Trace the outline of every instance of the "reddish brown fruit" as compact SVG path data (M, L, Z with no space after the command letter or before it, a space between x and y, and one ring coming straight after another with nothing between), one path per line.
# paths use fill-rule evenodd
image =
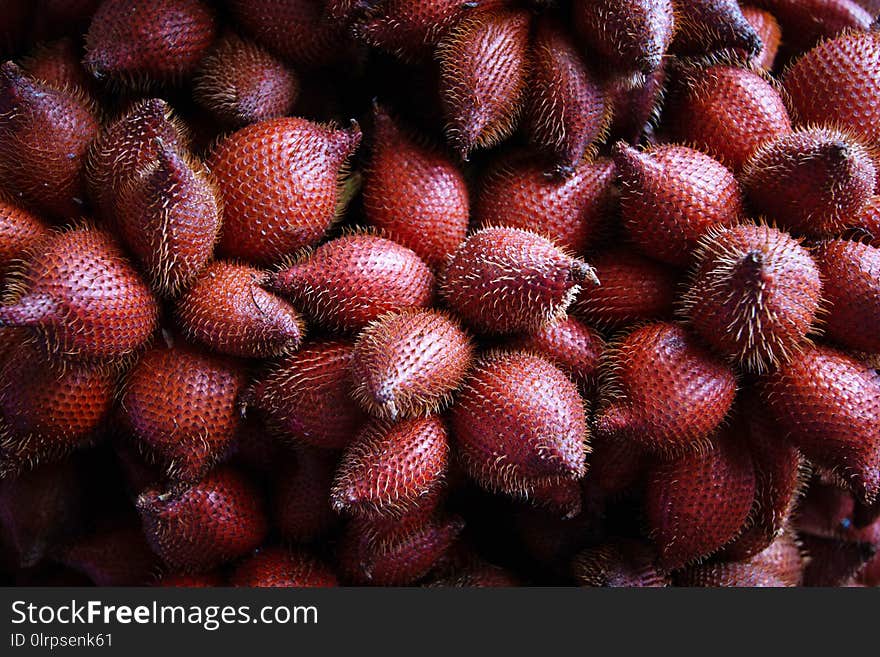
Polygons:
M673 0L676 13L676 34L671 49L679 54L700 55L713 52L732 49L743 50L751 55L757 53L763 45L759 36L744 15L736 0Z
M579 585L589 587L617 588L648 587L664 587L669 585L668 577L660 571L656 563L656 555L651 547L640 542L627 539L617 539L600 546L582 551L575 558L572 565L573 574Z
M505 344L510 348L531 351L548 359L569 375L578 385L581 391L593 391L597 382L599 365L605 348L605 342L599 333L580 321L572 317L566 317L544 326L534 333L515 337Z
M748 450L736 440L738 436L723 433L714 439L708 449L657 462L648 477L645 501L647 518L659 555L659 564L670 570L680 568L714 553L738 534L744 526L755 496L755 473Z
M443 152L436 148L421 143L398 126L387 113L377 106L374 112L375 133L372 156L369 168L365 174L363 196L366 219L392 239L413 250L434 270L438 271L467 235L469 216L469 198L465 181L461 173Z
M672 39L675 22L673 2L669 0L576 0L573 4L573 18L574 28L592 51L611 68L619 72L649 74L659 67Z
M53 352L61 356L88 359L117 359L131 354L145 344L156 326L158 310L156 301L109 233L86 226L52 234L30 258L11 290L6 305L0 307L0 326L26 326L39 335Z
M824 283L824 298L828 304L824 327L824 337L853 350L868 353L880 353L880 248L845 240L833 240L820 243L813 253Z
M0 66L0 186L52 218L71 219L81 215L85 197L83 163L89 144L97 133L98 125L92 106L74 91L56 89L29 76L11 61Z
M385 315L368 325L360 334L356 342L351 367L355 387L352 394L365 410L375 417L393 420L407 417L424 416L445 408L451 400L453 391L460 385L470 366L473 356L473 346L469 337L453 319L440 310L406 310L401 312Z
M446 134L451 145L466 159L473 149L489 147L501 141L511 134L518 120L527 77L530 16L525 11L513 12L501 12L463 21L440 45L441 75L440 91L447 120Z
M780 24L785 35L785 51L790 54L802 52L812 47L820 40L836 36L842 32L852 30L869 30L874 18L871 13L852 0L749 0L755 5L773 14Z
M851 225L858 233L859 237L867 238L867 243L876 247L880 247L880 195L875 195L869 200L855 216L851 218Z
M723 422L734 400L737 384L735 375L724 363L706 350L681 327L668 323L653 323L634 330L614 349L607 351L606 378L603 382L602 402L596 424L599 434L631 440L652 451L662 453L689 451L701 445Z
M594 269L582 261L569 256L550 241L532 232L516 228L489 227L472 234L457 250L446 269L441 291L448 304L465 322L479 332L501 334L534 331L565 313L585 282L599 285Z
M523 352L499 352L488 356L478 363L460 391L451 413L451 427L458 449L458 456L468 474L485 488L518 495L557 477L579 479L585 474L589 435L583 401L575 386L562 371L543 358Z
M38 8L37 15L34 16L34 34L43 39L50 39L63 34L74 34L78 36L84 34L91 18L102 0L38 0L30 3Z
M430 56L433 49L461 20L476 13L496 9L505 5L505 0L484 0L478 3L459 0L424 0L418 3L407 0L387 0L383 2L371 2L379 7L368 9L364 18L355 25L354 34L370 45L408 60L416 60Z
M290 114L299 92L299 81L294 72L257 45L233 34L228 34L219 42L211 53L203 59L195 79L193 91L193 98L226 126L241 126Z
M738 587L761 588L767 587L778 588L790 586L779 577L765 568L747 561L748 562L721 562L691 567L676 575L675 582L677 587L699 587L722 588Z
M281 437L291 441L324 448L342 448L349 444L364 421L365 416L351 396L354 385L349 371L354 349L352 343L341 340L319 340L308 344L297 352L285 358L255 386L250 405L259 410L265 419L267 426Z
M142 101L134 105L100 132L91 147L87 164L87 173L90 195L101 215L109 224L116 221L116 192L127 185L142 171L154 166L163 148L186 150L186 140L181 126L172 116L170 108L164 100L155 98Z
M218 573L211 573L197 574L175 573L162 576L161 578L155 585L160 587L175 588L212 588L223 587L226 583L225 578Z
M566 177L572 174L590 148L607 130L611 115L610 102L603 86L584 61L578 49L559 23L540 21L533 41L524 128L531 143L554 159L556 173Z
M137 505L149 544L168 566L186 572L201 572L210 570L230 560L248 554L262 543L268 531L261 493L252 483L232 468L220 466L202 480L188 488L163 492L157 489L147 490L138 497Z
M279 588L294 587L299 588L322 587L334 587L338 585L336 576L330 568L302 550L290 550L280 547L268 547L260 550L240 563L230 577L230 585L236 587L264 587Z
M373 529L364 521L355 520L351 522L341 542L339 558L341 571L351 583L384 586L399 586L410 585L427 575L449 549L465 525L458 517L447 519L430 520L417 526L403 526L396 528Z
M323 14L325 3L314 0L230 0L226 3L234 20L249 36L276 56L297 66L311 69L339 63L350 57L352 53L347 41L343 22L326 20Z
M748 371L763 372L789 360L805 342L807 334L816 320L823 289L820 273L809 251L788 234L765 225L744 224L732 228L713 231L702 240L697 256L697 264L690 288L684 299L686 313L695 331L717 352Z
M864 569L878 552L878 546L868 542L851 542L805 534L800 537L808 558L804 571L803 586L814 587L836 587L846 585Z
M161 295L172 296L188 286L209 261L220 229L221 217L219 204L207 173L202 164L191 159L169 146L161 145L155 160L116 192L116 224L124 241L138 259L154 290Z
M807 534L829 538L837 538L843 540L851 540L858 537L853 536L853 520L856 503L850 492L836 485L839 482L826 483L819 478L815 478L810 483L809 488L797 507L793 522L795 529L802 534Z
M411 250L387 239L368 234L352 234L328 242L277 272L270 284L274 290L291 297L295 304L312 320L327 327L348 332L357 331L386 313L430 305L433 298L434 276L424 262Z
M328 17L335 20L344 21L350 21L355 18L372 9L372 5L377 4L377 0L327 0L325 4L325 12Z
M752 204L758 211L775 220L783 227L794 232L816 236L835 236L841 232L872 196L877 179L877 171L867 149L841 131L829 128L802 129L767 143L755 153L744 168L742 176L743 185Z
M841 352L825 347L807 347L795 356L793 360L765 378L762 387L762 396L780 426L792 441L811 462L836 472L863 502L870 503L880 490L880 374L866 364Z
M182 331L190 339L200 342L215 351L230 355L251 358L277 357L298 348L304 336L305 328L297 312L290 304L261 287L269 280L267 273L251 267L228 262L213 262L198 278L188 292L177 301L176 310Z
M126 518L123 522L117 522L78 539L61 550L55 557L59 562L89 577L95 586L104 587L131 586L147 586L155 580L155 575L160 565L155 555L148 544L140 527Z
M583 509L583 495L581 482L571 479L559 479L557 480L549 480L535 484L529 492L523 496L532 506L543 509L556 516L563 519L571 519L580 515Z
M393 425L383 421L372 421L358 435L344 453L336 474L330 499L335 510L361 516L398 516L419 505L422 499L442 485L449 459L449 447L446 429L441 419L435 415L425 418L406 420Z
M654 125L658 120L667 77L666 65L647 76L633 77L629 75L619 75L611 79L608 85L609 101L613 110L607 143L614 143L618 140L623 140L635 146L644 140L654 143Z
M208 163L223 201L224 222L219 247L225 255L242 258L258 264L270 264L302 248L317 243L336 218L341 176L348 160L360 143L361 133L356 123L346 131L296 118L277 118L243 128L222 140L214 149Z
M246 382L246 374L238 363L182 345L168 348L162 344L145 353L128 377L122 397L122 406L125 411L128 424L144 450L157 459L173 478L188 482L199 479L226 453L234 437L239 418L236 399Z
M69 37L65 37L56 41L40 44L21 62L22 68L35 78L41 80L58 89L79 89L83 91L89 91L91 84L85 70L81 64L81 56L77 43Z
M38 347L31 343L24 343L8 355L0 375L0 477L48 461L59 460L72 450L90 444L95 438L102 423L110 410L116 385L116 378L112 373L84 364L67 364L62 368L49 363Z
M760 146L791 131L791 122L781 96L772 85L757 73L746 69L718 65L705 68L684 71L680 86L671 96L664 113L670 138L691 145L712 155L737 173Z
M481 227L500 226L530 230L575 253L582 253L594 245L605 227L616 203L614 186L615 170L612 160L606 158L580 162L566 179L549 179L543 162L520 154L499 160L482 180L475 208L475 223Z
M61 464L49 464L18 477L0 479L0 533L11 548L16 567L29 568L40 562L48 552L69 536L81 529L83 505L82 483L79 478L74 461L70 460Z
M601 285L583 290L573 306L573 312L592 326L610 329L620 329L639 322L672 318L678 280L677 272L673 269L641 255L628 248L611 247L593 258L592 262Z
M512 573L495 565L478 560L474 563L459 567L455 567L429 583L429 587L474 588L506 588L522 586L520 580Z
M822 43L798 59L785 75L784 86L789 98L793 116L801 125L820 124L832 117L837 125L868 143L880 143L880 78L876 73L880 64L880 31L856 32L847 33Z
M743 6L741 10L744 18L748 21L758 36L762 45L760 50L751 57L751 63L761 69L768 71L773 69L781 41L782 31L778 22L771 13L752 6Z
M274 502L273 511L274 524L284 539L298 543L309 543L324 536L335 525L336 517L330 502L330 493L339 457L336 452L311 448L296 449L295 458L280 469L275 479L272 498Z
M639 249L647 255L674 265L683 266L688 264L699 241L711 228L736 225L744 216L742 189L731 171L711 157L692 149L680 146L660 146L643 153L619 141L615 147L614 157L621 184L621 213L628 233Z
M144 0L133 7L128 0L103 0L91 21L86 38L85 65L97 79L129 84L162 83L173 82L191 73L214 41L217 27L211 8L199 0Z
M796 587L802 585L804 572L804 556L793 532L786 530L768 547L753 557L749 561L772 573L783 581L788 587Z
M0 282L13 270L17 262L26 259L27 255L37 250L39 244L51 234L49 228L41 218L0 195Z
M589 492L596 491L602 494L614 497L623 494L639 485L644 478L644 472L650 461L649 456L638 446L628 441L594 436L591 442L592 451L589 457L589 470L585 483Z

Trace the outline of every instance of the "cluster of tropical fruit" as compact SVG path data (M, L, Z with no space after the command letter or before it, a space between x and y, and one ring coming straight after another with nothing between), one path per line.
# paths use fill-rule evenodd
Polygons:
M880 579L880 30L877 0L226 0L6 0L0 18L0 428L0 580L15 584L318 586L338 584L484 586L575 583L596 586L724 586L875 585Z

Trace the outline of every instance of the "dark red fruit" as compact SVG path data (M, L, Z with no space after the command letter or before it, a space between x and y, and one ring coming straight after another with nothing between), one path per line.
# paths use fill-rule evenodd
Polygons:
M270 547L261 549L241 562L230 576L230 585L237 587L264 587L279 588L294 587L298 588L319 587L333 587L338 585L335 573L326 565L302 550L290 550L280 547Z
M153 582L160 565L141 530L134 521L130 522L126 516L124 521L116 521L78 539L61 549L54 557L57 561L89 577L94 585L100 587L135 586L147 586Z
M734 400L737 385L736 376L723 362L710 353L682 328L671 323L653 323L634 330L616 346L607 351L601 403L595 426L601 435L631 440L652 451L662 453L689 451L702 445L723 422Z
M295 308L285 301L262 287L269 279L266 273L252 267L228 262L218 261L208 266L191 287L176 303L176 311L183 333L190 339L201 343L215 351L235 356L254 358L264 358L280 356L298 348L304 336L305 328Z
M748 21L760 39L761 49L751 57L751 63L761 69L768 71L773 69L782 38L782 31L778 22L772 13L750 6L743 6L741 10L744 18Z
M0 195L0 282L4 279L14 268L19 261L26 259L29 254L36 250L39 244L51 234L49 228L41 218L25 209L20 207L4 197Z
M86 197L83 173L83 164L88 147L98 130L98 123L92 106L75 91L55 88L28 75L14 63L8 62L0 66L0 187L53 218L69 220L81 216Z
M523 352L498 352L488 356L478 363L463 386L451 411L451 426L461 463L472 478L485 488L516 495L558 478L580 479L585 474L589 432L586 422L584 404L574 384L562 371L543 358Z
M168 566L186 572L201 572L208 571L230 560L247 554L262 544L267 532L267 522L263 508L262 494L252 483L231 467L219 467L201 481L188 488L163 492L157 489L147 490L138 497L137 504L149 544Z
M272 500L274 523L283 539L299 543L310 543L324 536L335 524L337 516L332 509L330 499L331 489L339 457L337 452L313 448L298 448L295 453L294 458L279 469L274 481Z
M109 233L89 226L83 226L51 234L30 257L19 278L12 286L5 305L0 306L0 326L26 326L44 340L50 350L60 356L87 359L117 359L131 354L143 346L156 326L158 310L156 302L149 290Z
M238 396L246 381L246 374L239 363L183 345L171 348L161 345L146 352L128 376L122 396L122 405L130 428L144 450L157 459L173 478L189 482L199 479L226 453L234 437L239 418L237 407Z
M450 255L466 237L469 218L469 204L468 191L462 174L440 149L422 143L402 129L385 111L377 107L374 113L375 132L372 155L369 168L365 174L363 195L366 219L392 239L416 252L433 269L438 272Z
M475 222L482 227L501 226L530 230L575 253L582 253L594 245L601 236L616 202L614 185L615 169L612 161L606 158L580 161L564 180L547 177L545 162L519 154L501 159L487 172L480 185L474 212Z
M575 557L572 566L574 577L581 586L610 588L655 587L664 587L669 585L668 577L658 568L654 551L651 547L637 541L626 539L617 539L597 547L584 550Z
M359 330L384 314L409 308L429 306L433 298L434 277L427 265L411 250L387 239L368 234L352 234L327 242L290 265L283 266L274 276L270 284L272 289L290 297L294 302L311 320L333 329L351 332Z
M211 573L197 574L177 573L165 575L156 583L156 586L164 587L185 588L210 588L223 587L226 583L224 577L218 573L213 572Z
M629 235L640 250L651 257L679 266L687 265L700 239L712 228L735 225L744 217L743 194L739 184L731 171L715 159L698 151L680 146L660 146L643 153L621 142L615 146L614 157L621 184L621 215Z
M798 53L808 49L821 40L836 36L842 32L853 30L869 30L874 18L871 13L852 0L750 0L754 5L771 13L779 21L785 36L785 48L788 53Z
M850 218L850 225L857 230L860 237L866 237L868 244L876 247L880 247L880 195L875 195L869 200L855 216Z
M459 248L450 261L442 282L442 293L450 307L468 324L480 332L501 334L533 331L564 314L586 280L599 285L593 268L582 261L568 255L548 240L533 232L515 228L492 227L482 229L471 235Z
M336 218L339 199L339 181L348 160L360 144L361 132L355 123L349 130L340 130L331 125L322 125L298 118L276 118L246 127L221 140L214 149L208 163L223 202L224 221L218 247L227 256L241 258L257 264L272 264L304 247L317 243Z
M56 41L41 44L34 48L27 57L22 60L21 65L30 75L37 79L41 80L58 89L77 89L86 92L91 88L91 82L85 70L81 64L81 55L77 43L69 37L65 37Z
M736 0L672 0L676 11L676 31L672 49L679 54L700 55L716 51L734 49L743 50L750 54L758 53L762 44L759 36L744 15Z

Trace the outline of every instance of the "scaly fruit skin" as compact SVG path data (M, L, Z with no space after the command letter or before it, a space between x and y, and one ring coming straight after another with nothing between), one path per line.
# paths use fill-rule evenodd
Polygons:
M850 221L850 226L858 231L859 237L866 238L867 243L872 246L880 247L880 195L874 195Z
M763 372L789 360L801 347L817 317L823 290L819 269L807 249L788 234L766 225L743 224L735 227L713 231L702 240L690 289L684 299L686 313L695 331L717 352L748 371Z
M386 313L412 308L430 306L434 295L434 277L427 265L410 249L390 240L370 234L351 234L325 243L291 264L281 267L270 282L271 289L291 298L296 306L312 321L338 331L355 332Z
M193 98L222 123L231 126L241 126L290 114L299 93L299 80L293 71L259 46L234 34L228 34L219 41L211 53L202 60L195 78Z
M236 587L304 588L319 587L333 587L338 586L336 575L330 568L303 550L291 550L280 547L269 547L261 549L241 562L230 575L230 585Z
M373 2L379 7L367 9L365 17L355 23L354 34L368 44L407 60L419 60L430 56L432 50L460 21L479 12L491 11L504 6L507 0L487 0L477 3L454 0L424 0L415 3L408 0L387 0L381 3Z
M461 463L472 478L487 489L518 495L554 479L565 478L579 479L585 475L589 433L583 401L574 384L562 371L545 359L525 352L497 352L487 356L478 363L458 394L451 412L451 428Z
M689 144L712 155L735 172L739 172L755 151L766 142L791 132L791 122L783 100L774 87L756 72L729 66L717 65L682 71L683 79L678 81L678 86L671 94L664 113L669 137L677 142Z
M796 587L801 585L803 581L805 559L794 532L787 528L770 546L749 559L750 563L754 564L772 573L784 582L788 587Z
M597 547L584 550L577 555L572 564L572 572L579 585L589 587L617 588L646 587L664 587L670 584L668 577L660 571L656 563L656 556L651 546L629 539L616 539Z
M865 147L842 131L831 128L805 128L768 143L756 151L743 170L741 179L750 201L757 211L778 222L780 226L793 232L815 236L837 236L873 195L878 176L871 154Z
M31 77L14 63L7 62L0 67L0 187L54 219L72 219L80 216L86 196L83 174L83 164L87 150L99 127L93 108L76 92L55 88Z
M880 352L880 270L880 248L845 240L831 240L819 244L813 252L824 283L824 297L828 305L824 321L824 337L853 350L871 354Z
M4 306L0 306L0 325L27 327L37 334L52 352L64 358L114 360L130 355L143 346L157 325L158 306L149 289L125 257L122 251L109 233L89 226L80 227L53 233L29 259L20 276L13 284Z
M599 283L592 268L581 260L570 257L550 241L530 231L515 228L489 227L472 234L457 250L447 266L441 286L442 296L463 321L479 332L501 334L533 331L565 313L585 282Z
M265 419L268 428L287 440L317 447L336 449L345 447L353 438L365 420L365 415L351 396L354 385L351 377L350 366L354 350L352 342L336 339L314 341L305 345L297 352L285 358L256 384L251 405L258 409Z
M785 35L785 54L801 53L815 45L818 41L836 36L842 32L854 30L864 31L869 30L874 19L870 12L851 0L750 0L752 4L771 13L778 21Z
M363 196L366 218L370 224L380 229L385 235L416 252L434 271L438 271L467 235L469 216L469 197L467 187L461 172L440 149L423 144L408 134L383 110L377 106L374 112L375 135L369 169L365 172Z
M181 124L172 117L171 109L165 101L156 97L138 102L100 131L90 148L86 169L89 192L101 217L110 224L116 222L116 192L127 185L142 171L154 166L162 148L175 148L182 151L187 147L187 141Z
M641 72L648 75L658 68L672 40L675 23L673 0L576 0L573 4L573 22L575 30L591 50L612 69L628 73Z
M606 345L604 340L599 333L574 317L566 317L546 325L531 334L516 336L504 344L506 348L531 351L548 359L569 375L584 393L594 391L598 378L599 365Z
M654 142L654 123L659 116L662 100L667 79L667 66L662 66L648 76L635 78L627 75L617 75L608 82L609 101L612 108L612 116L607 143L614 143L618 140L623 140L633 145L637 145L644 139Z
M643 253L672 265L683 266L688 264L700 238L714 227L735 225L744 217L742 189L731 171L715 159L698 151L683 146L661 146L641 152L621 142L615 146L614 157L621 184L621 212L628 234Z
M782 31L778 22L774 15L768 12L752 6L743 6L741 10L744 17L750 24L760 39L762 47L751 59L752 64L766 71L772 70L774 65L781 41Z
M691 567L675 575L676 586L681 587L722 588L737 587L762 588L780 588L790 586L775 574L760 566L749 562L721 562Z
M176 312L182 331L187 337L221 353L248 358L267 358L281 356L298 348L304 337L305 327L295 308L285 301L261 287L268 279L267 273L249 266L218 260L207 267L188 291L176 302Z
M143 0L134 6L127 0L103 0L91 21L86 38L85 67L99 80L107 78L114 82L127 84L166 83L175 81L192 72L214 41L217 27L214 15L210 7L199 0Z
M732 539L742 530L751 508L755 493L755 473L748 450L741 444L737 436L723 432L714 438L708 449L657 462L648 477L645 499L645 509L652 536L658 549L660 565L669 570L677 569L714 553Z
M311 543L324 536L335 526L338 517L331 507L330 494L339 458L338 452L302 447L295 450L294 459L286 463L279 469L273 483L272 508L273 522L283 539L297 543Z
M870 504L880 490L880 375L863 362L831 348L817 346L804 348L792 361L764 378L761 387L762 398L777 422L790 439L811 462L836 472L860 500Z
M460 385L472 362L474 349L470 338L457 322L442 311L414 309L385 315L368 325L358 336L351 365L352 376L355 386L352 394L365 410L375 417L393 420L407 417L424 416L445 408L451 400L453 391Z
M538 25L532 46L530 72L523 125L531 143L554 159L556 173L565 177L572 174L592 145L606 132L611 116L610 102L603 86L584 61L578 49L559 24L542 20Z
M676 270L646 257L627 247L611 247L590 260L602 285L582 290L571 311L592 326L610 330L621 329L639 322L672 318L679 275Z
M600 408L596 423L598 433L604 436L625 438L659 454L691 451L703 444L724 420L734 400L737 385L736 376L723 362L705 349L682 328L674 324L658 322L635 329L616 346L607 351Z
M676 31L671 50L681 54L701 55L715 51L733 49L743 50L750 54L758 52L763 45L759 36L744 15L736 0L673 0L676 13Z
M530 230L575 253L582 253L593 246L601 236L615 205L615 170L613 162L606 158L580 161L564 180L548 178L545 163L523 153L500 159L488 172L481 182L474 210L475 223L481 227L500 226Z
M77 89L87 93L91 87L91 82L85 70L81 64L81 57L77 43L68 36L55 41L41 44L34 48L26 58L22 59L21 64L22 68L35 78L41 80L58 89Z
M103 369L81 364L66 364L62 367L50 363L36 345L29 342L21 345L9 354L0 373L0 475L14 473L48 461L59 460L78 447L89 445L96 437L111 408L116 384L116 375Z
M255 41L284 61L290 61L294 66L311 69L340 63L351 55L351 49L346 43L343 23L328 20L322 15L324 3L313 0L230 0L226 3L236 24Z
M153 163L138 173L116 192L116 224L124 241L139 260L154 290L162 296L174 296L191 283L211 258L221 223L221 210L208 174L202 165L170 146L162 145Z
M832 116L835 124L870 144L880 142L880 77L876 73L880 65L880 31L850 32L823 42L797 60L787 71L784 78L784 87L791 106L793 118L801 125L820 124Z
M317 243L336 218L340 179L348 160L360 144L361 132L355 123L348 131L318 124L299 118L276 118L243 128L219 142L212 152L208 163L223 202L223 223L219 246L224 255L242 259L258 264L271 264L303 248Z
M0 194L0 283L12 270L16 262L26 259L27 255L37 249L39 244L51 234L49 227L41 218L12 202L4 196Z
M224 466L214 470L199 482L186 489L163 492L157 489L149 489L138 497L137 504L146 537L151 547L167 566L186 572L205 572L233 559L247 554L263 543L268 529L260 490L236 470Z
M402 586L411 585L428 574L454 543L464 526L464 522L459 517L428 519L417 525L402 524L397 527L389 525L376 529L370 526L368 521L356 519L352 521L341 539L338 558L341 572L350 583L383 586Z
M160 345L146 352L130 373L123 389L122 404L129 426L145 451L157 459L173 479L189 482L199 479L226 453L234 437L239 418L236 406L238 395L247 381L245 371L237 362L183 345L170 348Z
M331 494L332 504L335 510L365 517L398 517L418 506L422 499L430 495L442 485L449 459L449 443L446 429L440 416L430 417L404 420L396 424L374 420L365 426L344 453L338 467Z
M440 91L447 122L446 133L450 143L465 160L474 149L492 146L509 136L513 131L519 117L522 99L527 80L530 16L526 11L494 13L463 21L440 45L441 76Z

